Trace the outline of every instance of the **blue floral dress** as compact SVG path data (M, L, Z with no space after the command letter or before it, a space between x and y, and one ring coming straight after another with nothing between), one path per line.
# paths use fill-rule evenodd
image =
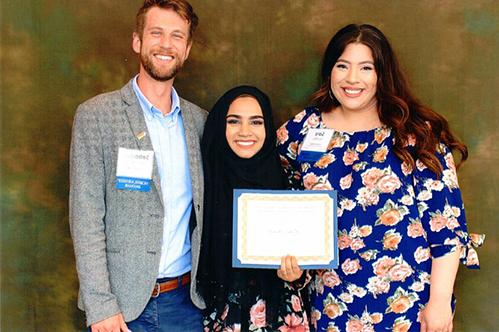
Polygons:
M371 130L351 133L334 131L326 152L315 161L301 162L297 160L301 144L310 128L326 128L317 108L307 108L282 126L278 131L278 148L283 166L287 172L294 188L310 190L336 190L338 194L338 221L339 267L334 270L316 270L310 284L312 312L311 323L319 331L363 331L420 331L419 314L429 300L429 289L432 257L439 257L455 251L458 245L465 247L461 259L468 267L478 267L477 253L471 246L481 244L483 236L468 235L463 206L452 155L447 147L440 143L437 155L443 167L443 172L439 178L417 159L415 170L399 160L392 151L394 137L389 127L382 127ZM413 139L408 142L408 150L415 144Z

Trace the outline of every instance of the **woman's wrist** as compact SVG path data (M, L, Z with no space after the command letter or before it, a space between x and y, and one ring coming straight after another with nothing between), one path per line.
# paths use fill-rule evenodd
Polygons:
M452 300L452 294L430 294L429 303L435 304L438 305L449 305L449 307Z

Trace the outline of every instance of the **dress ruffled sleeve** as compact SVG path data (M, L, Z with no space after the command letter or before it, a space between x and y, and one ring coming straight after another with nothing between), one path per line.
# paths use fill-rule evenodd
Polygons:
M444 144L440 144L437 150L437 156L444 170L439 177L424 165L420 160L416 160L416 168L414 172L414 178L415 192L418 203L419 214L429 242L432 258L444 256L457 250L463 248L460 258L463 264L472 269L479 269L478 255L475 249L483 244L485 235L468 233L464 208L460 190L458 184L456 170L452 154Z

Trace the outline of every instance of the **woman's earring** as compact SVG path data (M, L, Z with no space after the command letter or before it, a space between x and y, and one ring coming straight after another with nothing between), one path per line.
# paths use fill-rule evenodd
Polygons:
M332 93L330 88L329 87L328 92L329 96L334 103L335 100L334 95Z
M328 94L330 98L334 103L335 101L335 99L331 89L331 78L329 75L328 82Z

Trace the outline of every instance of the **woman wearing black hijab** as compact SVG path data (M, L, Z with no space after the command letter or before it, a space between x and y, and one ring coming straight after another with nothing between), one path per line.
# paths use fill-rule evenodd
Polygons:
M263 269L245 269L232 267L232 217L233 189L285 189L287 185L276 150L276 135L272 117L270 101L266 95L257 88L248 86L240 86L227 91L217 102L209 114L206 124L201 146L202 151L205 183L203 232L198 277L197 281L207 306L204 322L205 331L308 331L308 325L299 294L293 285L278 278L275 270ZM284 262L278 275L285 280L292 281L301 275L301 271L290 271L288 259L288 275L285 276Z

